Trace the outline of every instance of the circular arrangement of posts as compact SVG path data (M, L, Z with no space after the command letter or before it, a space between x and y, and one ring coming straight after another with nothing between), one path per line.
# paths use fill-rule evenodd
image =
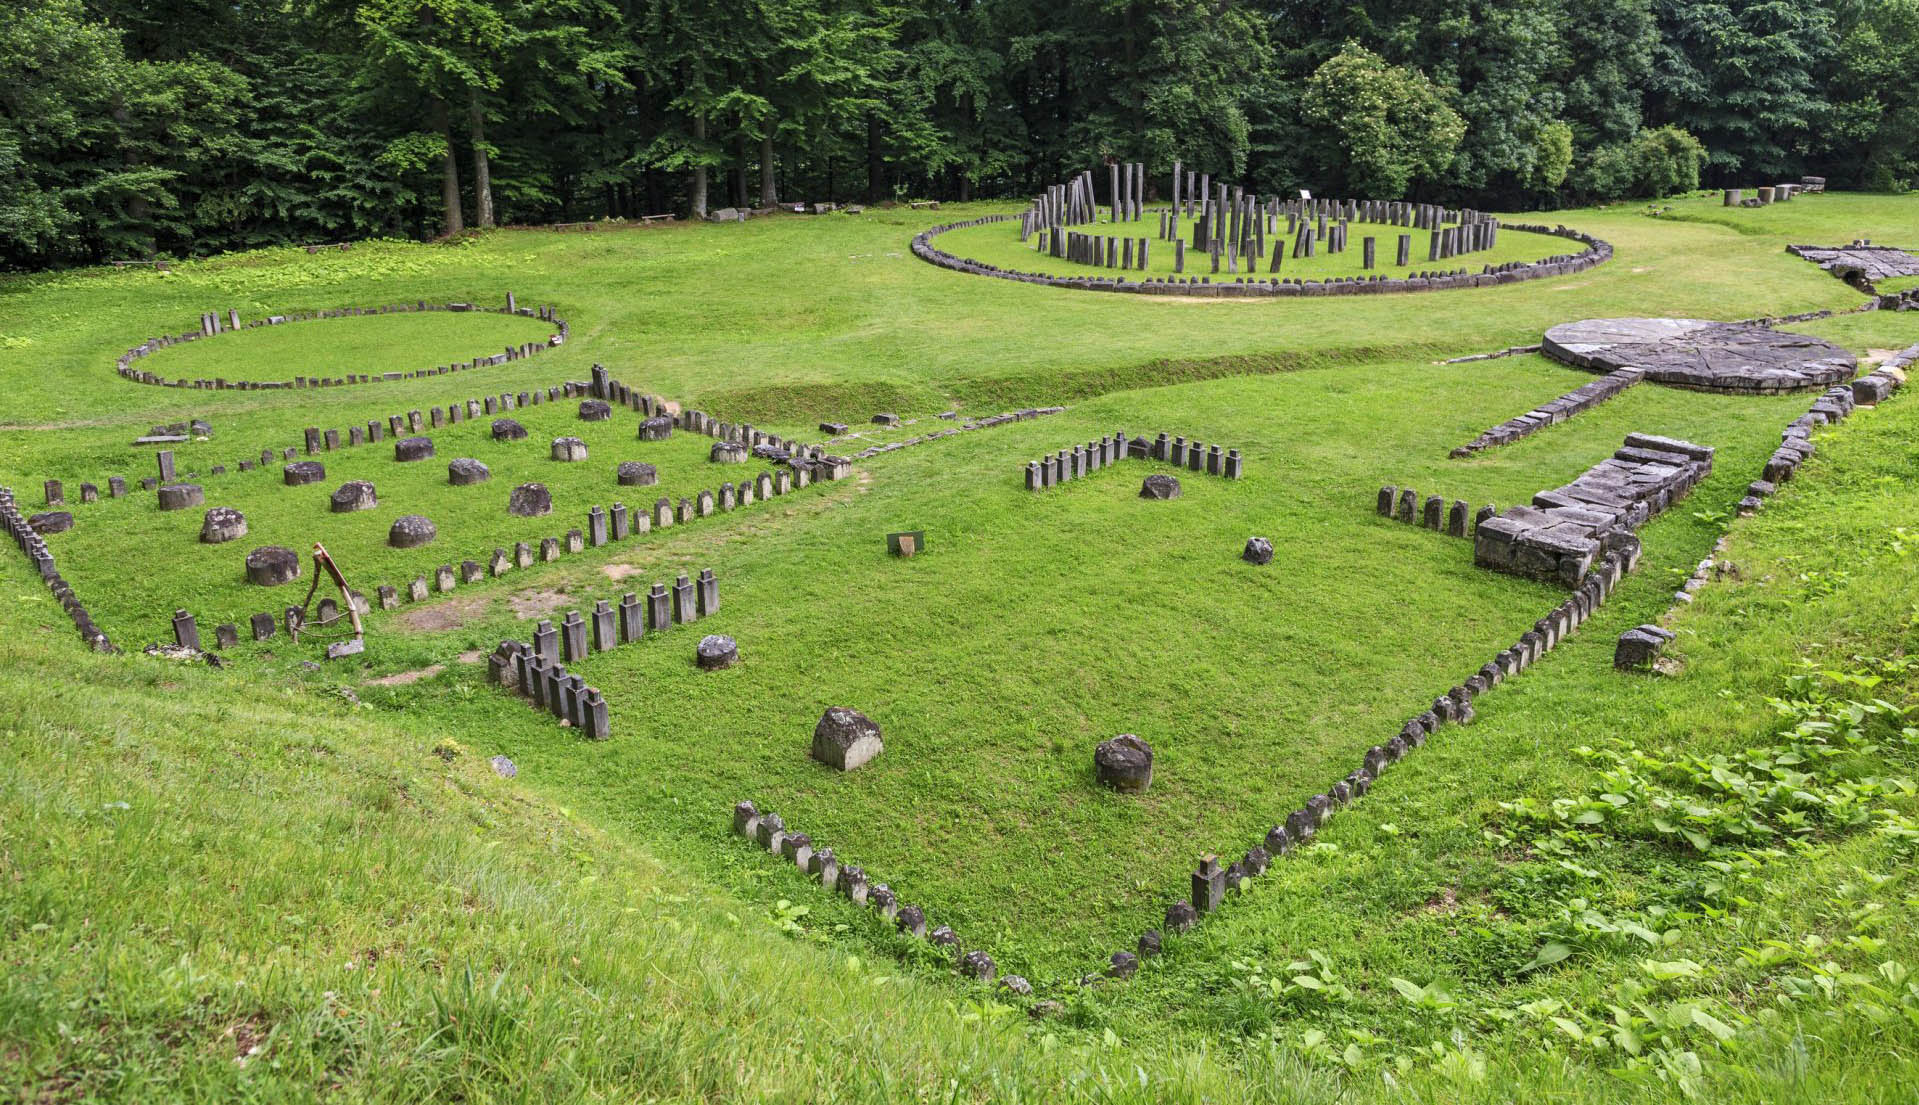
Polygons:
M1094 173L1050 188L1019 215L995 215L931 228L915 237L912 248L920 259L952 270L1050 286L1144 294L1220 297L1280 297L1395 293L1497 285L1584 271L1611 258L1610 244L1563 226L1508 224L1480 211L1398 201L1266 197L1173 167L1170 205L1146 207L1144 166L1110 165L1109 204L1095 203ZM950 231L1016 220L1020 244L1048 261L1041 267L1103 269L1106 274L1042 272L960 256L934 244L937 237ZM1527 260L1513 259L1515 246L1500 247L1501 229L1571 240L1580 250ZM1476 269L1458 263L1475 254L1483 255Z
M482 307L469 303L431 304L421 301L368 308L344 308L314 312L268 316L243 322L237 309L202 313L197 330L151 338L119 355L116 362L118 375L127 380L156 386L221 390L266 390L332 387L413 379L496 365L531 356L551 347L563 344L571 332L569 324L550 307L520 308L510 292L503 307ZM295 376L283 381L260 381L216 379L172 379L134 367L136 362L165 348L241 330L318 320L411 312L487 312L520 316L552 323L557 330L547 342L532 342L506 347L502 352L464 362L413 371L326 377Z

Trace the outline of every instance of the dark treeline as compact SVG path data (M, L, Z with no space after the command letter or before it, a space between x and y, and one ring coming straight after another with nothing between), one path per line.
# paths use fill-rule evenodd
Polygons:
M878 0L13 0L0 23L0 266L25 267L384 235L429 236L471 227L767 206L779 201L1020 196L1111 158L1148 163L1160 188L1172 160L1267 191L1303 186L1327 193L1526 208L1826 175L1836 187L1904 189L1919 163L1919 0Z

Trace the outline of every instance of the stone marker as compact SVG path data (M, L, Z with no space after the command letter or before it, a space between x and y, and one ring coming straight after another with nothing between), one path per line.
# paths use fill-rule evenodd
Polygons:
M596 399L588 399L580 402L578 409L578 416L580 420L592 422L605 421L611 417L611 407L607 402Z
M510 494L508 509L510 514L522 517L532 517L550 514L552 510L552 502L551 495L545 485L538 483L528 483L517 486Z
M28 526L37 534L48 535L66 532L72 528L74 521L73 514L65 511L55 511L35 514L28 518Z
M437 536L437 528L432 521L422 515L408 514L395 519L389 530L388 543L391 547L404 549L423 546L433 541Z
M481 483L490 479L490 470L487 465L474 458L456 458L448 463L448 483L455 486L466 486Z
M551 445L551 458L556 461L573 462L586 460L588 455L585 443L579 438L567 436L554 439Z
M812 747L813 758L840 771L848 771L860 767L881 753L883 746L880 728L869 718L855 710L844 707L830 707L823 715L816 727Z
M369 481L349 481L335 490L330 497L330 510L334 513L346 513L376 508L378 504L375 486Z
M432 440L427 437L416 436L404 438L395 442L395 460L401 462L411 462L430 458L434 456L434 448Z
M703 670L719 670L733 666L739 659L736 641L729 636L716 634L703 637L697 646L696 655L696 665Z
M1615 668L1622 670L1636 670L1650 668L1668 643L1675 638L1671 631L1652 624L1643 624L1622 634L1617 640L1614 661Z
M644 441L660 441L669 439L673 428L673 422L671 418L662 416L645 419L639 424L638 439Z
M637 461L626 461L619 464L617 470L617 481L620 486L652 486L658 484L658 475L655 466Z
M723 441L713 443L709 453L709 459L712 463L725 464L745 464L750 458L750 452L746 446L738 443Z
M1102 742L1096 747L1094 761L1096 778L1099 783L1121 793L1144 793L1150 786L1152 777L1153 755L1151 747L1135 734L1123 734L1112 739Z
M262 612L252 615L249 621L253 639L257 642L274 637L276 626L274 618L270 613Z
M172 620L176 643L179 647L199 651L201 646L195 617L186 610L177 610Z
M522 424L516 420L505 418L492 420L491 427L491 435L495 441L507 441L522 440L528 437L528 433Z
M1265 565L1271 562L1274 554L1272 545L1268 539L1256 536L1248 539L1242 554L1242 560L1257 565Z
M322 462L312 461L297 461L286 464L283 470L283 483L287 486L298 486L318 482L326 479L326 471Z
M163 511L171 511L203 505L204 501L203 489L199 485L189 484L174 484L160 487L157 492L159 509Z
M300 576L301 564L299 555L289 548L281 546L262 546L251 551L246 558L246 574L249 583L264 586L273 586L292 581Z
M247 534L247 523L242 511L229 507L215 507L209 509L204 516L200 539L201 543L216 544L236 539Z
M1161 500L1170 500L1180 498L1182 491L1179 480L1175 477L1163 474L1153 474L1144 479L1139 497L1146 499Z

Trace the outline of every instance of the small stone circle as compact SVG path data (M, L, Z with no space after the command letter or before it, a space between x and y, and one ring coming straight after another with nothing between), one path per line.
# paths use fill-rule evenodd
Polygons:
M722 441L713 443L709 456L711 463L728 464L745 464L749 459L749 451L743 444Z
M617 481L620 486L652 486L658 483L657 469L653 465L635 461L626 461L619 464L617 468Z
M570 462L586 460L588 455L587 447L580 438L565 436L553 439L551 446L552 460Z
M1826 387L1849 380L1857 372L1857 362L1845 349L1824 340L1752 324L1678 318L1616 318L1583 320L1551 327L1543 337L1541 351L1554 359L1591 371L1610 372L1628 368L1641 369L1649 381L1690 389L1737 393L1773 393Z
M501 441L524 440L528 435L526 429L518 421L507 418L494 419L491 425L491 434L494 440Z
M395 442L395 460L401 462L411 462L430 458L434 456L434 448L432 439L422 436L404 438Z
M1121 793L1144 793L1149 787L1152 779L1153 755L1151 747L1136 734L1123 734L1099 744L1096 748L1094 759L1096 777L1101 784Z
M269 545L256 548L249 553L246 559L246 574L249 583L264 586L276 586L299 578L301 570L300 556L290 548Z
M825 711L815 730L812 747L813 759L841 771L854 770L878 756L884 748L880 728L870 718L848 707L831 707Z
M229 507L214 507L206 511L199 539L202 543L217 544L236 539L247 534L247 522L243 513L237 509Z
M1271 542L1266 538L1254 536L1248 539L1242 554L1242 559L1249 563L1257 565L1265 565L1271 562L1274 554Z
M581 401L578 408L578 416L581 420L594 422L609 420L611 413L611 407L606 401L595 399L587 399Z
M317 461L297 461L286 464L283 470L283 483L287 486L298 486L318 482L326 479L326 471L324 465Z
M431 543L437 536L437 528L431 520L421 515L409 514L396 518L389 530L388 544L395 548L415 548Z
M672 418L661 416L646 419L640 422L638 432L638 439L644 441L662 441L670 438L673 426Z
M490 469L481 461L471 458L457 458L448 463L448 479L450 484L456 486L465 486L484 482L490 478Z
M714 634L703 637L697 646L696 659L697 666L704 670L719 670L733 666L739 659L737 645L733 638L725 635Z
M179 510L202 505L204 501L204 493L201 486L192 484L173 484L160 487L157 492L159 509L163 511Z
M378 506L377 492L374 484L367 481L350 481L343 484L333 492L330 498L330 511L334 513L346 513L372 509Z
M534 517L550 514L552 510L552 499L549 491L543 483L525 483L514 488L510 494L508 508L510 514L523 517Z
M1179 498L1183 492L1178 478L1169 475L1157 473L1146 477L1143 482L1140 497L1144 499L1163 500L1170 500Z
M28 518L28 524L34 532L43 535L62 533L71 529L74 523L74 516L68 511L53 511L34 514Z

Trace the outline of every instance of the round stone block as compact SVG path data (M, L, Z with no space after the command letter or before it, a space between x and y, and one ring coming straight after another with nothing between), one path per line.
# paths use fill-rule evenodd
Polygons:
M411 462L430 458L434 456L434 447L431 439L423 436L402 438L395 442L395 460L401 462Z
M705 670L717 670L729 667L738 662L738 652L735 640L729 636L715 634L703 637L697 646L696 661L698 667Z
M66 532L72 528L74 521L73 515L65 510L35 514L28 518L28 524L34 532L44 535Z
M390 528L388 542L392 548L411 548L423 546L433 541L437 535L437 528L432 521L421 515L403 515L396 519Z
M527 439L528 434L524 426L515 420L507 418L494 419L491 425L491 435L495 441L508 441Z
M1182 491L1180 481L1175 477L1164 474L1155 474L1145 477L1140 494L1141 499L1170 500L1180 498Z
M199 539L202 543L217 544L233 540L245 535L248 529L244 514L237 509L228 507L215 507L206 511Z
M472 458L459 458L450 462L448 466L449 483L456 486L464 486L484 482L490 478L490 470L484 463Z
M199 485L187 484L164 485L157 490L159 509L163 511L179 510L202 505L204 501L203 489Z
M580 402L578 409L578 417L585 421L605 421L610 418L611 408L607 402L595 399L588 399Z
M249 584L272 586L286 583L299 578L301 570L300 557L293 549L280 546L264 546L251 550L246 559L246 573Z
M741 444L721 441L712 445L709 456L710 462L724 464L743 464L747 462L750 454L747 448Z
M880 728L870 718L848 707L832 707L825 711L815 730L811 755L820 762L841 771L854 770L882 753L883 745Z
M1148 789L1152 780L1153 752L1149 745L1135 734L1123 734L1097 745L1094 758L1096 777L1101 784L1121 793L1142 793Z
M318 482L326 479L326 470L322 463L315 461L296 461L285 465L283 472L283 481L286 486L297 486Z
M619 464L617 468L617 478L619 486L652 486L658 483L657 469L653 465L635 461L627 461Z
M330 500L330 511L336 513L346 513L376 508L378 504L375 486L369 481L350 481L343 484L332 493Z
M1267 565L1273 560L1273 549L1270 541L1265 538L1256 536L1248 539L1242 554L1242 559L1249 563L1257 565Z
M673 423L671 418L662 416L645 419L639 423L638 439L645 441L659 441L669 439L672 433Z
M1607 372L1630 369L1642 372L1646 380L1691 389L1751 394L1801 390L1824 387L1850 380L1858 368L1855 358L1842 347L1821 339L1753 324L1679 318L1615 318L1583 320L1554 326L1545 333L1540 350L1549 357L1592 371Z
M518 486L510 493L508 509L510 514L523 517L543 516L552 513L552 496L544 484L537 483L526 483Z
M560 437L553 440L551 447L552 460L570 462L586 460L588 455L587 447L581 439L573 437Z

